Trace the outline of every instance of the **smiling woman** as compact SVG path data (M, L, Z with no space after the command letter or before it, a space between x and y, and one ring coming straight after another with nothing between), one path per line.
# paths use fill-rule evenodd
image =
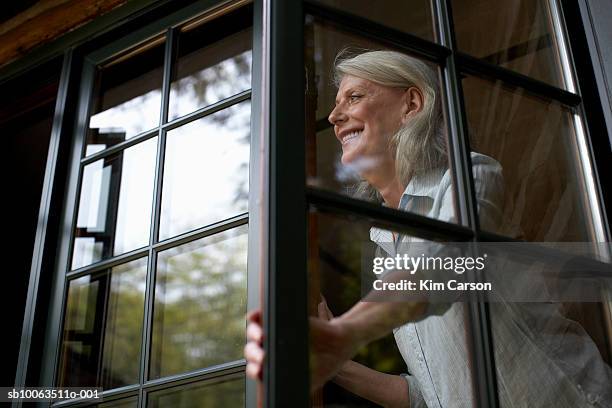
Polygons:
M390 206L397 208L402 194L413 174L437 167L445 164L446 138L441 125L443 124L440 104L437 96L437 80L433 70L417 59L394 51L374 51L351 56L350 52L342 51L336 60L335 79L338 89L335 106L328 118L342 147L342 164L353 168L364 180L359 189L361 193L365 192Z

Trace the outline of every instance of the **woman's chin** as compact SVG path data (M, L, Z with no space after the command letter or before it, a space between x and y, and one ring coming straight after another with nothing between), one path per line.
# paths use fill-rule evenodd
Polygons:
M358 159L359 155L355 152L355 149L350 146L343 146L342 150L343 150L342 156L341 159L341 163L346 166L348 166L354 164Z

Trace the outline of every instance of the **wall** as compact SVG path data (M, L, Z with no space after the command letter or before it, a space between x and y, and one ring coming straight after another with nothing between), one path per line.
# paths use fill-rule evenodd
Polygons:
M58 37L127 2L127 0L39 0L30 7L22 11L0 24L0 67L25 55L36 47L45 44Z

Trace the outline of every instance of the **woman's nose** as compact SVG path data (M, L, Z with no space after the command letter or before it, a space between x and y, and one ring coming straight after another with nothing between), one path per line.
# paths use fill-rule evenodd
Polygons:
M339 123L346 121L347 117L345 113L340 109L338 104L332 111L329 115L328 117L328 121L333 125L337 125Z

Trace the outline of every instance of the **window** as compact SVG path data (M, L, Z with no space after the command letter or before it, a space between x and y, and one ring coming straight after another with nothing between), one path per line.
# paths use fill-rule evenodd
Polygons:
M58 304L54 305L62 322L58 338L59 352L48 360L57 359L55 386L74 387L101 387L112 399L100 406L131 406L140 402L161 407L188 399L190 403L244 405L245 384L242 354L247 306L247 274L249 173L251 124L252 6L237 3L196 15L193 10L179 12L86 56L80 89L80 109L74 144L74 164L71 174L73 204L66 207L66 218L72 220L72 231L66 233L65 261L58 271Z
M158 0L125 4L125 13L105 16L58 43L65 53L45 183L42 207L45 222L38 225L31 299L17 367L17 385L102 387L103 402L65 401L57 406L137 407L194 406L373 406L385 404L331 381L314 393L309 388L317 358L310 318L319 314L322 295L335 317L352 308L371 289L373 277L363 266L383 251L396 253L401 244L445 247L447 243L518 245L541 249L548 244L575 243L596 249L611 238L604 202L610 195L600 158L609 150L600 100L593 93L594 75L582 49L586 43L574 17L577 1L427 0L374 2L358 0L189 0L181 3ZM400 327L357 351L354 361L409 385L432 405L453 406L459 397L465 406L539 405L523 399L536 394L546 403L558 396L554 384L579 383L584 350L601 371L593 377L597 388L612 364L610 293L597 292L602 298L558 300L553 311L536 303L509 309L518 319L507 320L508 310L474 292L467 302L449 302L436 318ZM374 50L400 52L428 86L387 86L431 114L419 131L389 132L398 122L386 121L390 107L379 101L351 117L363 125L341 128L343 109L362 102L369 80L354 74L335 75L334 63ZM389 158L388 151L361 152L360 139L379 135L404 143L403 166L388 166L398 176L399 194L387 197L363 175ZM266 357L263 384L245 379L245 312L263 309ZM555 334L540 340L557 349L570 375L551 375L546 354L528 353L533 336L516 322L543 311L535 334ZM577 345L557 335L559 323L583 342ZM533 372L552 383L535 382L516 392Z
M287 405L297 395L310 396L314 405L322 403L367 406L368 402L340 390L334 383L324 387L322 393L309 394L306 376L288 378L282 361L293 359L292 373L317 362L306 344L308 322L302 315L316 315L321 293L335 314L342 313L363 296L362 258L371 256L362 245L371 241L373 233L382 232L403 242L434 240L438 242L605 242L607 228L592 163L589 136L580 87L576 80L561 7L556 1L498 3L439 1L410 3L410 13L401 14L406 2L387 2L379 7L359 2L304 1L301 10L273 4L265 11L276 29L284 32L282 41L272 32L264 43L270 50L270 186L270 273L268 277L268 351L267 404ZM447 208L434 214L413 200L399 210L380 205L382 197L360 194L358 175L372 163L350 161L350 149L343 152L327 120L335 105L349 104L353 95L336 94L333 73L334 59L342 49L341 59L368 50L395 50L411 57L414 65L425 66L438 85L434 88L442 101L440 127L446 138L445 152L437 166L442 179L449 178ZM435 319L416 328L421 361L451 351L463 356L453 361L464 383L474 385L458 388L443 379L429 366L418 380L428 380L441 406L452 405L452 398L461 398L470 406L506 406L510 376L529 371L527 359L517 358L511 372L507 353L503 312L477 295L473 302L450 308L437 332ZM602 302L560 302L562 319L577 328L600 365L610 371L609 304ZM358 352L356 360L388 373L396 373L403 361L387 346L394 341L385 339L387 347L374 343ZM490 188L498 183L494 217L478 198L483 189ZM500 177L485 184L475 168L485 161L499 170ZM303 151L289 150L295 125L305 126ZM427 339L441 338L441 331L457 341L447 349ZM280 312L285 297L293 299L293 313ZM553 387L530 391L551 397ZM279 91L274 84L303 84ZM287 105L299 97L304 92L304 105ZM416 362L407 369L412 374L419 369ZM281 227L289 221L295 227L291 230ZM307 268L298 266L301 259L307 259ZM293 271L291 279L284 276L288 267ZM339 138L366 137L340 134ZM302 43L304 53L294 51ZM282 165L283 174L273 173Z

